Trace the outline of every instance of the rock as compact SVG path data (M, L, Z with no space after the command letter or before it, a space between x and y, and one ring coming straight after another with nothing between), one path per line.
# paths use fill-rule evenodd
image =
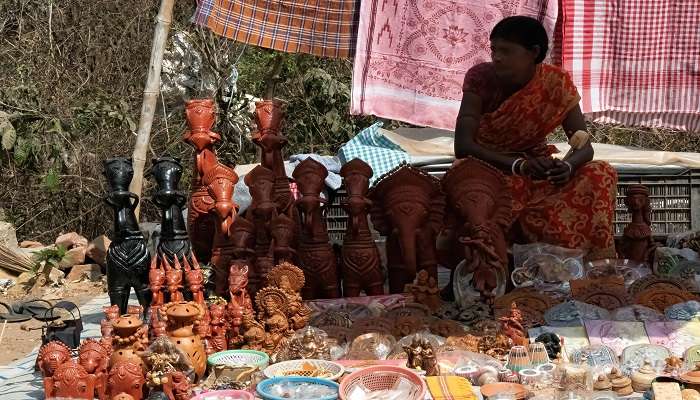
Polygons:
M17 277L16 282L17 285L31 285L34 283L36 276L34 273L26 272L24 272Z
M51 268L48 278L44 272L38 274L36 281L29 292L29 295L33 296L42 297L46 291L50 286L58 286L62 284L65 279L65 273L57 268Z
M18 244L16 235L16 231L14 227L10 222L0 221L0 243L10 248L17 248Z
M62 283L62 282L65 278L65 273L62 271L56 268L52 268L49 274L48 281L49 284L53 285L57 285Z
M63 234L58 237L55 242L56 246L61 245L68 249L72 249L76 247L87 247L89 241L84 237L75 232L71 232L69 233Z
M77 265L73 266L71 270L66 277L66 280L70 282L79 281L84 279L91 281L98 281L102 278L101 266L97 264L85 264L81 265Z
M101 235L93 240L88 246L86 252L86 257L90 259L96 263L103 266L106 265L106 259L107 251L111 243L110 239L105 235Z
M42 243L34 241L22 241L19 245L20 248L41 248L45 247Z
M72 267L76 265L85 264L86 246L79 246L71 249L67 251L62 260L59 262L58 267L61 269L66 269Z

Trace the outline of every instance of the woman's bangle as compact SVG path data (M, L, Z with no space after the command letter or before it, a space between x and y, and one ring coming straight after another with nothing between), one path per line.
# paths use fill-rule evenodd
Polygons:
M526 160L522 158L518 158L514 160L511 166L512 175L520 175L516 172L516 168L518 165L518 163L523 162Z
M569 174L572 175L573 175L574 170L572 165L571 163L567 161L563 161L569 168Z

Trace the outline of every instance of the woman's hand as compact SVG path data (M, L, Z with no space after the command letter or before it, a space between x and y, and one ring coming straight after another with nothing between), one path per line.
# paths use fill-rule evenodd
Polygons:
M547 177L548 181L555 185L562 185L568 182L572 178L573 174L573 168L571 164L567 162L561 160L555 159L553 168L547 171Z
M548 157L538 157L534 158L528 158L525 162L523 167L523 171L524 175L528 176L536 180L543 180L548 178L549 176L548 172L552 170L556 166L554 158Z

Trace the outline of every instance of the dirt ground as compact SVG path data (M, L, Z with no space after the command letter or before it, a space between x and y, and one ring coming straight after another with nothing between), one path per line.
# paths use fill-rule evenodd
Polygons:
M27 331L22 329L22 325L28 328L40 328L44 323L34 319L24 322L6 323L0 321L0 333L4 328L4 333L0 341L0 367L5 366L25 356L35 348L41 345L41 329L35 329ZM65 284L67 285L57 291L48 292L43 298L53 303L59 300L67 300L79 305L83 304L95 297L105 292L105 285L101 282L77 282ZM23 300L25 301L31 299L27 297L21 299L15 298L5 295L0 295L0 301L6 303L12 303ZM5 312L3 308L0 312Z

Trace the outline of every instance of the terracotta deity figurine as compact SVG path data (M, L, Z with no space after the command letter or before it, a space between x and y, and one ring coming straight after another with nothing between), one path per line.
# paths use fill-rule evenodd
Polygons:
M275 353L278 345L283 338L288 335L289 325L287 317L284 311L287 304L286 295L281 289L273 287L267 287L260 290L256 296L256 305L259 311L259 315L258 319L264 324L265 332L265 337L263 345L264 350L269 354Z
M59 365L51 379L53 383L52 393L54 397L59 398L84 399L92 400L94 398L96 381L96 376L87 372L84 367L72 360L70 360L60 365Z
M181 371L175 370L169 374L169 381L163 385L163 389L170 400L190 400L192 397L192 386L187 376Z
M43 377L43 382L46 398L50 398L55 397L54 388L54 382L53 378L56 371L59 366L71 360L71 350L63 343L59 341L50 341L42 346L39 350L37 358L37 365L42 373Z
M111 305L119 305L120 313L126 313L129 295L133 287L139 302L145 309L149 307L151 299L151 293L148 286L148 268L150 260L150 256L145 238L139 228L135 214L135 210L139 202L138 196L127 189L133 177L133 169L131 159L121 158L111 158L104 161L104 173L109 187L109 191L105 198L105 202L114 210L114 235L106 256L108 289Z
M228 340L227 336L228 330L228 324L226 318L226 304L218 303L214 303L209 306L211 332L211 336L209 343L212 352L218 352L228 350Z
M625 202L631 215L631 221L624 230L620 253L624 258L639 262L645 262L651 265L656 247L652 238L651 219L651 210L649 198L649 191L647 187L643 185L632 185L627 188Z
M515 345L527 345L528 341L525 329L523 325L523 317L515 302L512 302L509 315L504 316L499 318L502 332L512 340Z
M244 335L247 329L253 326L253 321L249 320L247 325L245 325L246 322L244 318L246 314L252 317L252 311L247 313L246 312L244 307L240 306L232 302L228 304L226 312L230 327L228 330L228 347L232 349L240 347L246 342Z
M283 263L276 266L268 275L267 279L269 284L282 290L287 298L287 305L285 312L289 320L289 334L306 326L312 313L311 309L303 302L300 292L304 286L305 280L303 271L298 267L290 263Z
M419 269L426 269L432 278L437 278L436 234L442 229L445 210L444 204L445 198L437 179L418 169L405 164L402 164L379 179L367 195L373 201L370 213L374 227L383 235L387 237L387 250L390 293L402 293L406 285L413 282Z
M114 398L120 394L126 394L135 400L139 400L143 399L143 387L146 382L142 365L138 365L134 363L125 361L121 361L112 366L109 373L108 383L110 398Z
M167 258L171 264L177 257L181 263L190 253L190 243L182 210L187 202L187 195L178 187L182 174L182 166L179 159L167 156L154 159L150 174L156 179L157 190L152 197L153 201L161 210L161 228L157 251L158 256Z
M205 173L218 163L213 146L221 140L221 136L211 130L214 124L216 114L214 101L211 99L187 100L185 110L186 118L189 128L184 134L183 139L195 149L194 166L194 172L192 178L192 191L188 209L187 223L192 249L199 260L209 262L211 255L211 245L213 241L215 230L215 217L212 213L214 202L207 189L207 185L202 183L202 179Z
M263 324L257 321L252 313L244 313L242 319L241 330L245 344L242 348L246 349L250 349L259 351L263 350L263 345L265 344L266 334Z
M283 115L281 102L277 100L264 100L256 103L256 109L255 118L257 127L257 131L253 133L252 138L253 142L261 148L262 156L262 166L272 171L274 175L274 194L273 199L277 206L278 212L288 214L292 205L292 197L287 176L284 167L282 148L287 144L287 139L281 132L281 124Z
M87 373L95 375L95 388L98 399L106 399L107 389L108 368L110 357L111 347L107 348L98 341L93 339L85 339L80 345L79 350L78 363L84 368Z
M183 285L183 272L179 264L179 261L176 259L173 267L171 267L167 260L168 259L163 259L162 262L164 266L166 280L168 288L169 296L170 301L183 301L184 297L182 293Z
M382 269L380 255L376 244L372 236L367 219L372 203L367 197L369 186L369 180L373 174L372 168L366 163L357 157L345 164L341 169L340 174L343 178L348 197L342 205L348 214L349 218L341 252L341 263L343 279L343 296L348 297L357 297L363 289L367 295L372 296L384 294Z
M274 187L274 175L272 171L260 165L251 170L245 177L244 182L249 188L251 199L251 204L247 212L251 219L254 225L255 236L255 259L254 276L259 278L255 283L252 288L256 290L266 285L259 281L264 276L274 267L274 255L271 247L272 239L272 233L270 223L277 214L277 207L272 199Z
M461 223L458 241L464 246L465 258L467 262L466 273L473 273L472 281L474 286L488 302L492 302L495 295L495 289L504 284L508 266L506 233L512 224L511 195L504 175L492 166L471 157L456 161L441 181L447 196L450 209Z
M417 273L415 282L411 284L406 285L405 291L413 296L415 302L427 306L433 312L437 311L442 306L442 302L440 298L440 290L435 279L429 275L427 270L422 270Z
M322 204L326 201L320 198L320 194L325 187L325 179L328 173L324 166L311 158L307 158L296 166L293 176L296 181L302 196L296 203L301 217L302 227L299 245L299 255L302 269L305 275L305 286L302 290L302 295L305 299L326 298L340 298L338 273L335 254L330 244Z

